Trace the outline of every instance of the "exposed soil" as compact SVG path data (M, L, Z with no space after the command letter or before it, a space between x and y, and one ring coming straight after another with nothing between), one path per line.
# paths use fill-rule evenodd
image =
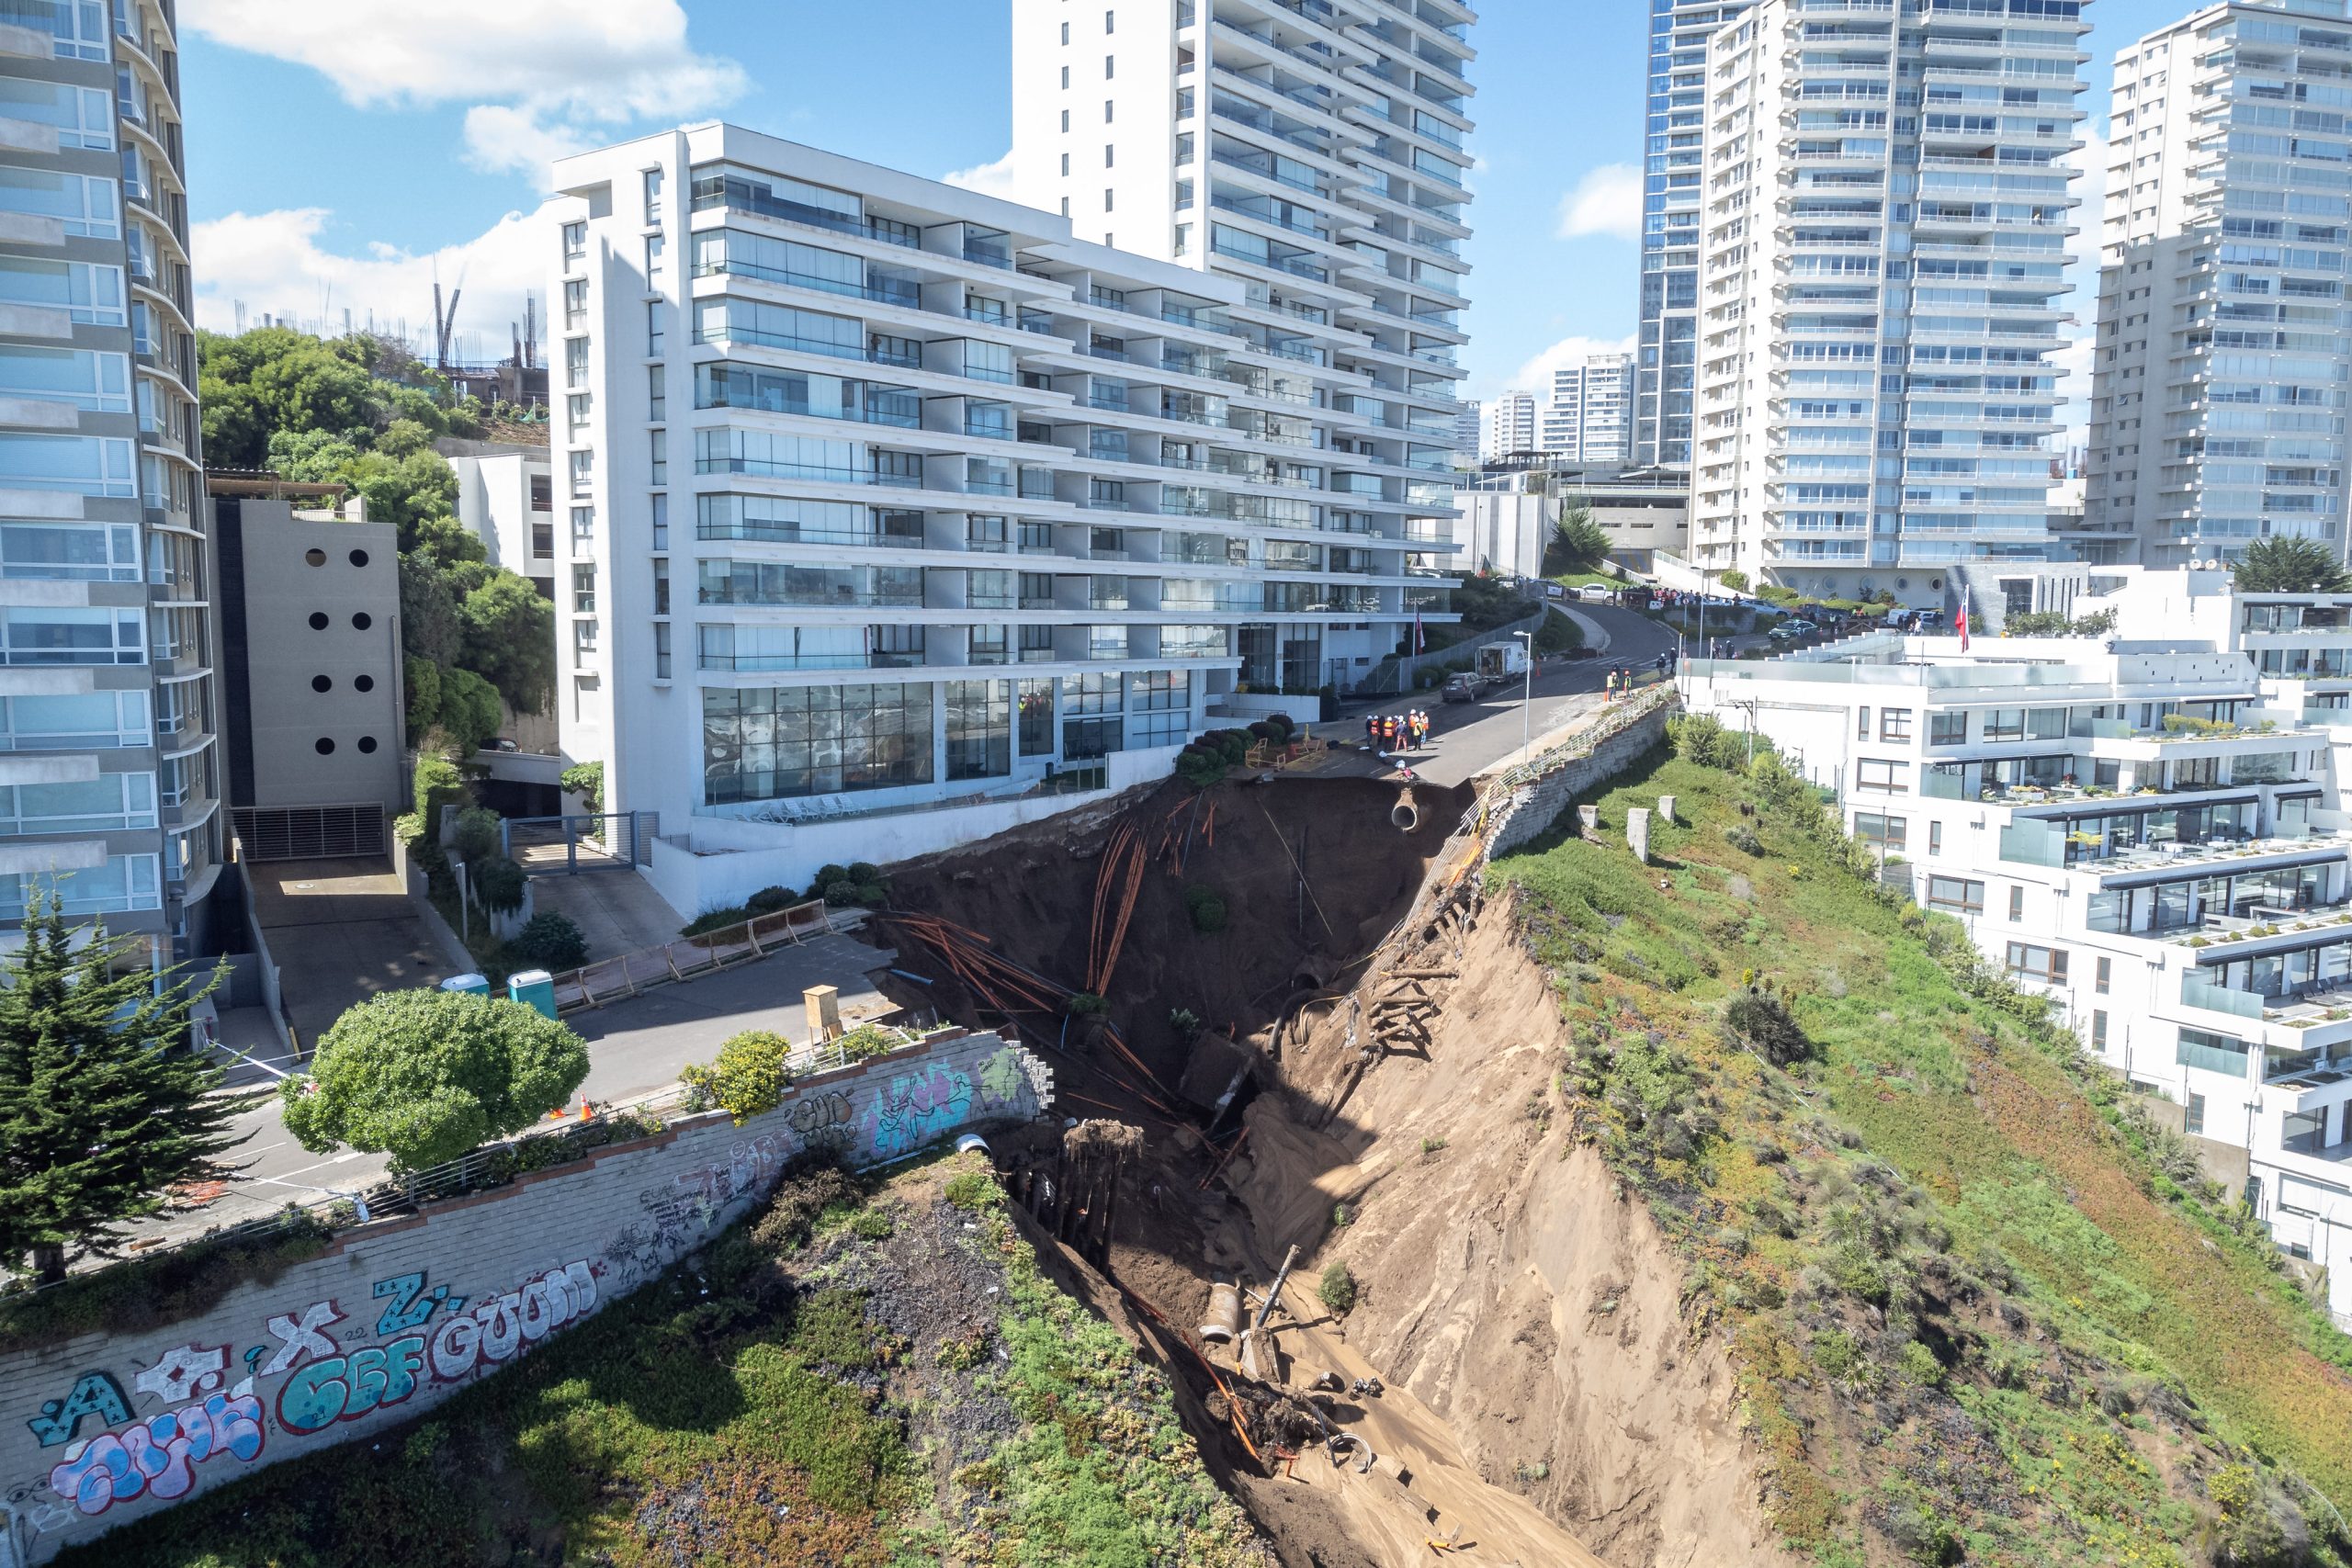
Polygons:
M1099 1273L1068 1255L1068 1288L1159 1350L1213 1472L1232 1488L1288 1563L1352 1568L1434 1558L1430 1543L1451 1540L1467 1562L1622 1564L1782 1562L1756 1508L1755 1460L1738 1428L1730 1371L1719 1344L1693 1339L1680 1311L1681 1268L1646 1213L1554 1119L1546 1096L1564 1027L1546 982L1499 909L1479 909L1472 844L1453 833L1471 796L1420 787L1416 832L1390 825L1397 786L1366 780L1285 780L1272 785L1221 784L1201 799L1174 784L1125 806L1153 857L1105 1000L1169 1105L1197 1055L1167 1019L1182 1008L1243 1048L1255 1083L1223 1121L1198 1108L1225 1069L1193 1073L1189 1123L1141 1107L1124 1066L1073 1049L1056 1060L1070 1115L1122 1114L1146 1129L1147 1148ZM1086 980L1101 852L1118 818L1106 812L1034 828L893 871L893 903L969 925L1011 957L1074 988ZM1252 1457L1232 1432L1212 1377L1237 1378L1231 1347L1204 1346L1196 1331L1216 1279L1262 1290L1292 1245L1301 1249L1261 1364L1270 1386L1298 1398L1325 1372L1384 1382L1377 1396L1329 1395L1333 1420L1377 1456L1368 1472L1316 1446ZM936 980L925 998L952 1018L997 1020L903 942L901 963ZM1334 1259L1354 1273L1360 1300L1339 1320L1317 1300L1317 1277ZM1208 886L1227 900L1227 929L1203 935L1185 908L1187 885ZM1030 1014L1013 1022L1051 1048L1068 1042L1058 1021ZM1379 1049L1385 1019L1416 1026ZM1052 1157L1043 1140L1009 1162Z

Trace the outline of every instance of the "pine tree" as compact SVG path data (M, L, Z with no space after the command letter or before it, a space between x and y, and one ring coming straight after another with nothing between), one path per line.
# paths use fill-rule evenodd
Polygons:
M251 1100L212 1094L225 1072L187 1046L191 1007L220 981L167 973L160 991L145 967L113 968L127 942L95 928L78 952L53 894L37 896L27 911L23 947L6 958L0 997L0 1267L59 1280L74 1257L108 1252L124 1238L123 1224L159 1212L170 1185L231 1175L214 1157L235 1143L228 1124Z

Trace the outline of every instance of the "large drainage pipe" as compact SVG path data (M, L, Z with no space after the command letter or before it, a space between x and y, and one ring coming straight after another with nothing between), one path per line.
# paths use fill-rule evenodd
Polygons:
M1419 827L1419 814L1413 792L1408 788L1402 792L1391 813L1391 823L1401 831L1409 834Z
M1240 1331L1241 1302L1238 1286L1229 1283L1213 1282L1207 1310L1199 1330L1204 1340L1229 1344Z

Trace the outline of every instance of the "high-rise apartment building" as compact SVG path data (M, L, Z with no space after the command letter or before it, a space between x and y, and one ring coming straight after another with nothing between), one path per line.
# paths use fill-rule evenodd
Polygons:
M1457 458L1465 458L1475 462L1480 454L1480 440L1482 426L1482 405L1476 399L1458 402L1455 418L1453 448Z
M1643 220L1634 447L1634 460L1644 466L1689 467L1690 460L1691 418L1696 380L1699 215L1706 48L1711 36L1744 8L1748 0L1651 0L1643 167Z
M1420 603L1442 603L1453 546L1452 465L1464 289L1472 10L1454 0L1111 0L1086 7L1060 0L1012 0L1013 194L1069 220L1077 234L1238 283L1227 401L1238 431L1271 418L1281 431L1271 455L1299 475L1292 496L1327 534L1348 534L1382 573L1428 574ZM1396 614L1332 615L1320 623L1244 627L1252 682L1320 667L1326 679L1348 685L1409 634L1413 602L1399 601Z
M2352 104L2352 33L2342 0L2213 5L2119 51L2115 66L2084 528L2088 537L2136 544L2151 566L2233 558L2262 536L2300 536L2346 549L2346 389L2352 365L2345 297L2352 224L2344 173L2348 153L2344 110Z
M1311 378L1268 364L1239 280L1073 239L1059 217L726 125L708 123L559 161L552 220L554 558L566 753L605 762L608 810L659 813L655 885L689 912L851 859L911 854L1007 826L1019 818L917 810L885 829L874 814L954 801L1013 809L1057 776L1122 784L1156 774L1239 686L1310 694L1326 681L1324 627L1449 620L1429 578L1405 570L1404 498L1346 486L1358 460L1317 449Z
M1538 443L1542 450L1573 463L1594 467L1625 466L1630 460L1633 443L1633 356L1626 355L1589 355L1581 365L1555 370L1549 400L1539 417Z
M2072 1L2004 11L1984 6L1914 9L1761 0L1712 38L1707 52L1691 525L1692 564L1818 592L1942 604L1947 569L1962 560L2045 558L2050 551L2058 369L2072 200L2064 158L2076 145L2083 24Z
M207 947L207 902L221 865L210 557L202 497L175 24L172 0L12 5L0 26L0 927L16 925L36 887L54 886L69 917L103 917L109 930L143 937L157 961L191 957Z
M1538 405L1532 393L1509 391L1481 403L1480 454L1486 460L1539 449Z

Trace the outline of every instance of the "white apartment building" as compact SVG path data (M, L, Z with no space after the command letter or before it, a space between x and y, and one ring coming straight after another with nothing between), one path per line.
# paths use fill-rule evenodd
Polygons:
M207 902L222 866L212 556L203 498L175 12L171 0L115 0L115 4L13 6L0 23L0 928L15 928L34 888L55 886L69 919L103 916L110 931L140 936L162 963L211 952ZM337 733L323 711L322 739Z
M1540 417L1539 448L1567 462L1595 468L1626 466L1633 447L1633 357L1629 355L1589 355L1580 366L1555 369L1550 395Z
M1480 454L1480 440L1482 426L1482 405L1478 400L1471 400L1458 403L1454 424L1453 449L1457 468L1475 464Z
M558 600L565 753L606 761L607 809L659 813L655 885L688 912L854 859L886 862L988 833L1071 803L1057 785L1116 786L1156 775L1240 686L1315 691L1323 628L1453 618L1405 561L1402 498L1333 495L1308 477L1313 426L1235 321L1249 297L1240 281L1074 240L1059 217L729 126L707 123L560 161L549 238L555 320Z
M1770 738L1807 777L1838 793L1849 832L1896 863L1920 904L1962 919L1985 956L2051 1005L2092 1052L2143 1090L2172 1100L2215 1169L2245 1192L2283 1249L2328 1268L2333 1312L2352 1319L2352 596L2236 595L2226 573L2123 570L2120 590L2075 607L2118 613L2105 638L1977 638L1964 654L1956 638L1874 634L1768 662L1692 660L1680 681L1690 709Z
M1698 273L1708 39L1744 9L1748 0L1649 0L1649 30L1643 154L1643 223L1633 461L1641 466L1686 469L1690 466L1698 325Z
M1474 13L1457 0L1109 0L1091 7L1058 0L1012 0L1013 194L1069 220L1077 236L1235 281L1243 291L1231 309L1227 372L1233 395L1266 398L1303 497L1328 532L1357 532L1382 569L1430 573L1426 602L1442 603L1453 547L1453 455L1466 272L1469 69ZM1411 604L1399 604L1402 619L1340 615L1279 627L1279 640L1244 650L1251 682L1354 684L1410 633Z
M2280 0L2208 6L2118 52L2113 90L2084 528L2099 537L2138 537L2143 559L2154 567L2233 558L2261 536L2297 535L2346 549L2346 400L2352 363L2345 296L2347 254L2352 254L2352 199L2346 188L2346 111L2352 109L2352 34L2343 0Z
M559 556L552 469L548 450L537 448L498 449L487 442L446 442L442 446L458 479L457 513L459 524L484 542L488 562L530 578L552 598L554 588ZM584 418L593 395L582 392L578 406Z
M1691 525L1692 566L1844 597L1891 592L1907 604L1941 604L1946 568L1962 560L2041 558L2049 553L2052 472L2070 216L2069 171L2060 161L2075 146L2084 24L2071 2L2008 12L1976 6L1897 11L1885 4L1761 0L1712 37L1707 55Z
M1487 460L1539 450L1538 402L1531 392L1508 392L1481 403L1480 457Z

